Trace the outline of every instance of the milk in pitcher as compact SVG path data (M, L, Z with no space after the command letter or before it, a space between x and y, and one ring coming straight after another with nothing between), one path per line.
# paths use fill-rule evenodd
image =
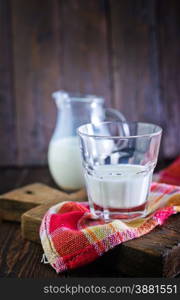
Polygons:
M57 139L52 139L49 146L48 155L48 162L51 173L57 185L62 188L68 190L76 190L82 188L84 185L84 178L82 168L80 153L78 137L74 136L75 137L68 137Z

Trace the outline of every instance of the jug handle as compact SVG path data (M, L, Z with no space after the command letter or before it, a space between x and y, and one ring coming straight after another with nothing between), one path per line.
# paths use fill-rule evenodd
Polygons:
M125 117L122 113L115 109L111 108L106 108L106 115L111 117L115 120L122 122L126 122L123 125L123 131L125 136L129 136L130 134L129 128L127 124L126 123L127 121Z
M106 112L107 116L109 116L116 120L123 122L126 122L126 119L122 113L115 109L111 108L106 108Z

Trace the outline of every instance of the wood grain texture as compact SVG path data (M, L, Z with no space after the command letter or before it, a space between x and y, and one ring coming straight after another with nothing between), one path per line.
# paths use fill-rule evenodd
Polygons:
M180 247L179 240L180 242L180 215L175 215L168 219L165 224L161 227L156 227L153 231L148 234L137 239L126 242L121 245L117 246L104 255L105 262L108 267L121 272L123 271L124 274L128 274L133 277L178 277L180 273L180 263L179 259Z
M177 246L174 246L173 249L167 250L164 256L164 275L165 273L167 277L171 277L180 276L180 244L177 244Z
M180 214L173 216L166 221L164 225L160 227L156 227L153 231L146 235L136 240L129 241L122 245L122 249L124 256L128 257L128 261L129 263L125 265L124 261L122 259L119 267L120 271L122 269L128 273L131 269L131 275L136 277L140 276L153 277L173 277L177 276L180 272L180 264L175 268L173 267L177 264L176 261L178 256L172 254L170 258L170 253L178 254L180 248L178 245L180 241ZM134 260L136 256L137 264L133 264L133 269L131 262L135 261ZM166 257L168 253L169 257ZM168 270L168 266L171 271ZM142 268L143 264L145 266Z
M61 88L69 91L78 93L95 94L105 97L107 103L110 103L110 80L108 55L107 40L107 34L106 11L105 1L99 0L83 1L85 0L69 0L71 1L61 0L57 4L60 32L61 54L60 58L61 72L62 74L60 82Z
M32 183L34 184L26 185L18 189L14 189L0 196L0 217L4 220L22 222L22 236L27 239L33 241L39 242L39 228L43 217L49 208L57 203L64 201L87 201L87 195L85 189L80 190L76 192L69 194L53 188L41 183Z
M32 243L26 241L21 238L21 234L19 229L19 225L15 224L12 227L12 223L4 222L2 225L0 233L0 277L6 277L37 278L52 278L57 277L56 273L49 267L45 264L41 263L43 252L40 245L34 247ZM64 274L59 276L65 276Z
M159 123L163 109L159 93L158 57L157 40L156 32L157 28L155 14L156 13L155 6L156 1L152 0L144 1L137 0L133 1L129 0L126 1L110 0L111 9L112 52L113 70L112 75L114 78L114 105L126 115L128 119L133 120L149 121Z
M0 146L0 158L1 156L0 165L6 165L13 164L15 160L16 156L16 143L15 120L15 109L14 105L13 74L13 66L12 43L11 18L10 5L10 0L6 1L2 0L0 2L0 56L0 135L1 139Z
M68 194L65 193L53 188L49 187L46 185L39 183L35 183L33 184L24 186L21 188L13 190L0 196L0 210L2 217L4 220L15 221L21 221L21 215L25 212L37 206L42 205L49 203L54 203L54 201L59 202L68 200L69 198Z
M21 234L24 239L38 243L40 243L39 231L41 223L42 220L45 214L51 206L59 202L57 201L53 201L53 203L39 206L31 209L24 213L21 217Z
M180 2L177 0L172 0L171 2L167 0L162 1L158 0L157 3L158 34L159 48L160 57L159 58L159 68L161 84L161 95L163 103L164 111L163 116L160 117L165 119L164 126L164 135L162 147L164 152L163 157L173 157L178 155L180 150L180 137L179 139L180 125L179 119L180 113L180 74L179 70L180 62Z
M178 70L179 62L179 34L180 30L179 17L179 1L158 1L154 0L142 1L137 0L133 1L129 0L126 1L110 0L111 17L111 31L112 39L111 43L112 63L112 71L114 91L114 97L113 101L116 108L120 109L127 117L130 120L139 120L159 124L164 129L162 148L161 146L160 157L175 157L179 152L180 146L176 139L180 128L178 118L180 111L179 91L180 81Z
M14 83L16 106L16 119L17 135L18 151L15 164L19 165L26 164L40 164L45 163L48 143L53 128L55 123L55 109L51 97L51 93L59 87L59 81L60 67L58 61L58 48L57 33L58 29L54 21L53 10L53 5L54 1L37 1L33 0L27 3L23 0L11 1L13 38L14 78Z
M53 180L47 167L30 167L32 168L24 167L0 167L0 183L1 181L0 190L0 194L2 194L14 189L21 187L25 185L32 184L35 182L41 181L42 183L50 185L52 187L57 188L57 187Z

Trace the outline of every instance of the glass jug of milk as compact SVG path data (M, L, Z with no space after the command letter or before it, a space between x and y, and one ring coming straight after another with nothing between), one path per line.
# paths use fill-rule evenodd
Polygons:
M125 121L124 116L117 110L109 108L105 110L104 103L104 99L93 95L77 96L79 95L72 95L64 91L57 91L52 94L58 110L55 130L49 144L48 153L48 163L51 175L58 186L63 189L71 191L81 189L84 185L84 178L82 168L81 160L78 137L77 136L77 128L86 123L91 123L96 124L107 119L117 119L121 121Z

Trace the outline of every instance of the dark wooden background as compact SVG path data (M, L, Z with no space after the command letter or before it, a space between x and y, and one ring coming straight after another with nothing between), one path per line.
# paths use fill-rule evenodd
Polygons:
M63 89L73 92L94 93L105 96L107 105L120 109L130 120L138 120L158 123L164 128L164 135L161 150L161 158L173 158L180 153L180 71L180 0L174 0L33 0L29 1L19 0L0 0L0 166L46 165L47 146L55 123L56 109L51 99L51 94L54 90Z

